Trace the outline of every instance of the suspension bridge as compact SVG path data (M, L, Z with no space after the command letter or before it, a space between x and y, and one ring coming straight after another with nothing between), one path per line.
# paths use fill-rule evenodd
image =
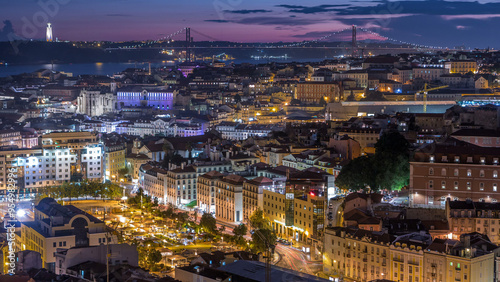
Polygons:
M150 40L125 44L115 44L116 46L106 48L106 51L119 50L129 50L174 49L181 49L185 50L187 58L191 58L191 49L221 48L226 49L236 48L239 49L266 49L289 48L321 48L350 50L352 56L358 56L366 50L401 50L402 52L410 50L428 51L445 50L450 50L450 48L444 47L413 43L387 37L373 31L353 25L354 26L333 32L316 39L298 42L285 43L281 42L257 43L232 43L224 40L220 40L204 33L188 27L184 28L155 40ZM208 45L204 44L195 44L192 34L199 36L206 39L213 44ZM332 42L343 43L336 46L325 45ZM176 46L171 45L175 41L177 42ZM390 47L387 43L391 43Z

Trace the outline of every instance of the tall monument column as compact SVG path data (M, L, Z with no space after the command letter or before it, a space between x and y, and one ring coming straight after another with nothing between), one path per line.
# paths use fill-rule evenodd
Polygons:
M53 40L52 30L51 23L47 23L46 36L46 41L48 42L52 42Z

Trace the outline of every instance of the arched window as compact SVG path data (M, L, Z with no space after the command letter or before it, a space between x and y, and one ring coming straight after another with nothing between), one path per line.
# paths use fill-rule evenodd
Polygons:
M431 168L429 170L429 175L434 175L434 170L435 169Z
M498 177L498 173L495 169L495 171L493 171L493 178L497 178Z
M467 170L467 175L468 177L472 176L472 173L470 169Z
M480 177L484 177L485 175L485 174L484 170L480 170Z
M459 176L459 171L460 170L456 169L454 171L454 176Z
M441 175L444 176L446 176L446 170L444 167L441 171Z

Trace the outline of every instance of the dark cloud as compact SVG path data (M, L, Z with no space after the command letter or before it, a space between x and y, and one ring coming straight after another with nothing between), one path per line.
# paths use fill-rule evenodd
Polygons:
M227 20L215 19L210 19L209 20L205 20L203 21L208 22L223 23L227 23L231 21Z
M270 10L257 9L255 10L227 10L223 11L226 13L239 14L244 14L261 13L266 13L273 12Z
M482 48L490 46L496 47L500 46L500 39L492 35L492 28L485 28L485 20L477 19L444 20L441 16L429 15L415 15L413 16L392 19L388 22L383 31L373 30L384 36L403 41L417 44L450 47L459 46L463 44L470 47L477 47ZM500 26L500 18L492 18L488 20L488 25L492 27ZM457 28L457 26L462 26L467 28Z
M235 19L227 19L221 20L217 19L211 20L204 20L207 22L228 23L232 23L252 25L265 25L288 26L302 26L314 24L322 22L324 20L310 19L301 18L279 17L247 17L249 18Z
M322 20L312 19L297 18L281 17L251 17L237 20L232 22L243 24L247 24L266 25L270 25L291 26L296 26L316 24L317 23L322 22Z
M279 7L288 9L288 12L295 13L310 14L321 13L339 11L339 8L345 8L351 6L346 4L332 5L324 5L312 6L306 7L308 6L291 5L283 4L281 5L276 5L276 7Z
M452 15L475 14L491 14L500 13L500 3L486 3L458 1L427 0L419 1L412 0L408 1L377 1L379 0L369 2L377 5L373 6L352 6L337 10L337 15L376 15L399 14L403 13L408 14L439 15Z

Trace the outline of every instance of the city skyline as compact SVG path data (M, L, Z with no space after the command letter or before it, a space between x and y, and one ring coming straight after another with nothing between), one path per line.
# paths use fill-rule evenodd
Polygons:
M201 41L217 39L239 42L264 42L313 40L353 25L368 29L387 37L416 44L451 47L462 45L475 48L500 47L500 40L492 36L492 27L500 23L500 4L489 1L447 1L435 0L413 1L366 1L352 2L340 0L329 3L322 1L311 1L306 5L298 1L289 1L285 4L281 1L231 1L227 0L205 1L193 1L175 4L154 0L144 3L136 0L122 1L74 1L53 0L44 2L26 1L4 3L6 13L2 16L3 26L0 30L0 41L7 41L13 38L38 39L44 38L46 23L52 22L54 39L76 41L119 41L157 39L188 26L210 36L195 35L195 41ZM370 36L362 39L379 39L375 36Z

